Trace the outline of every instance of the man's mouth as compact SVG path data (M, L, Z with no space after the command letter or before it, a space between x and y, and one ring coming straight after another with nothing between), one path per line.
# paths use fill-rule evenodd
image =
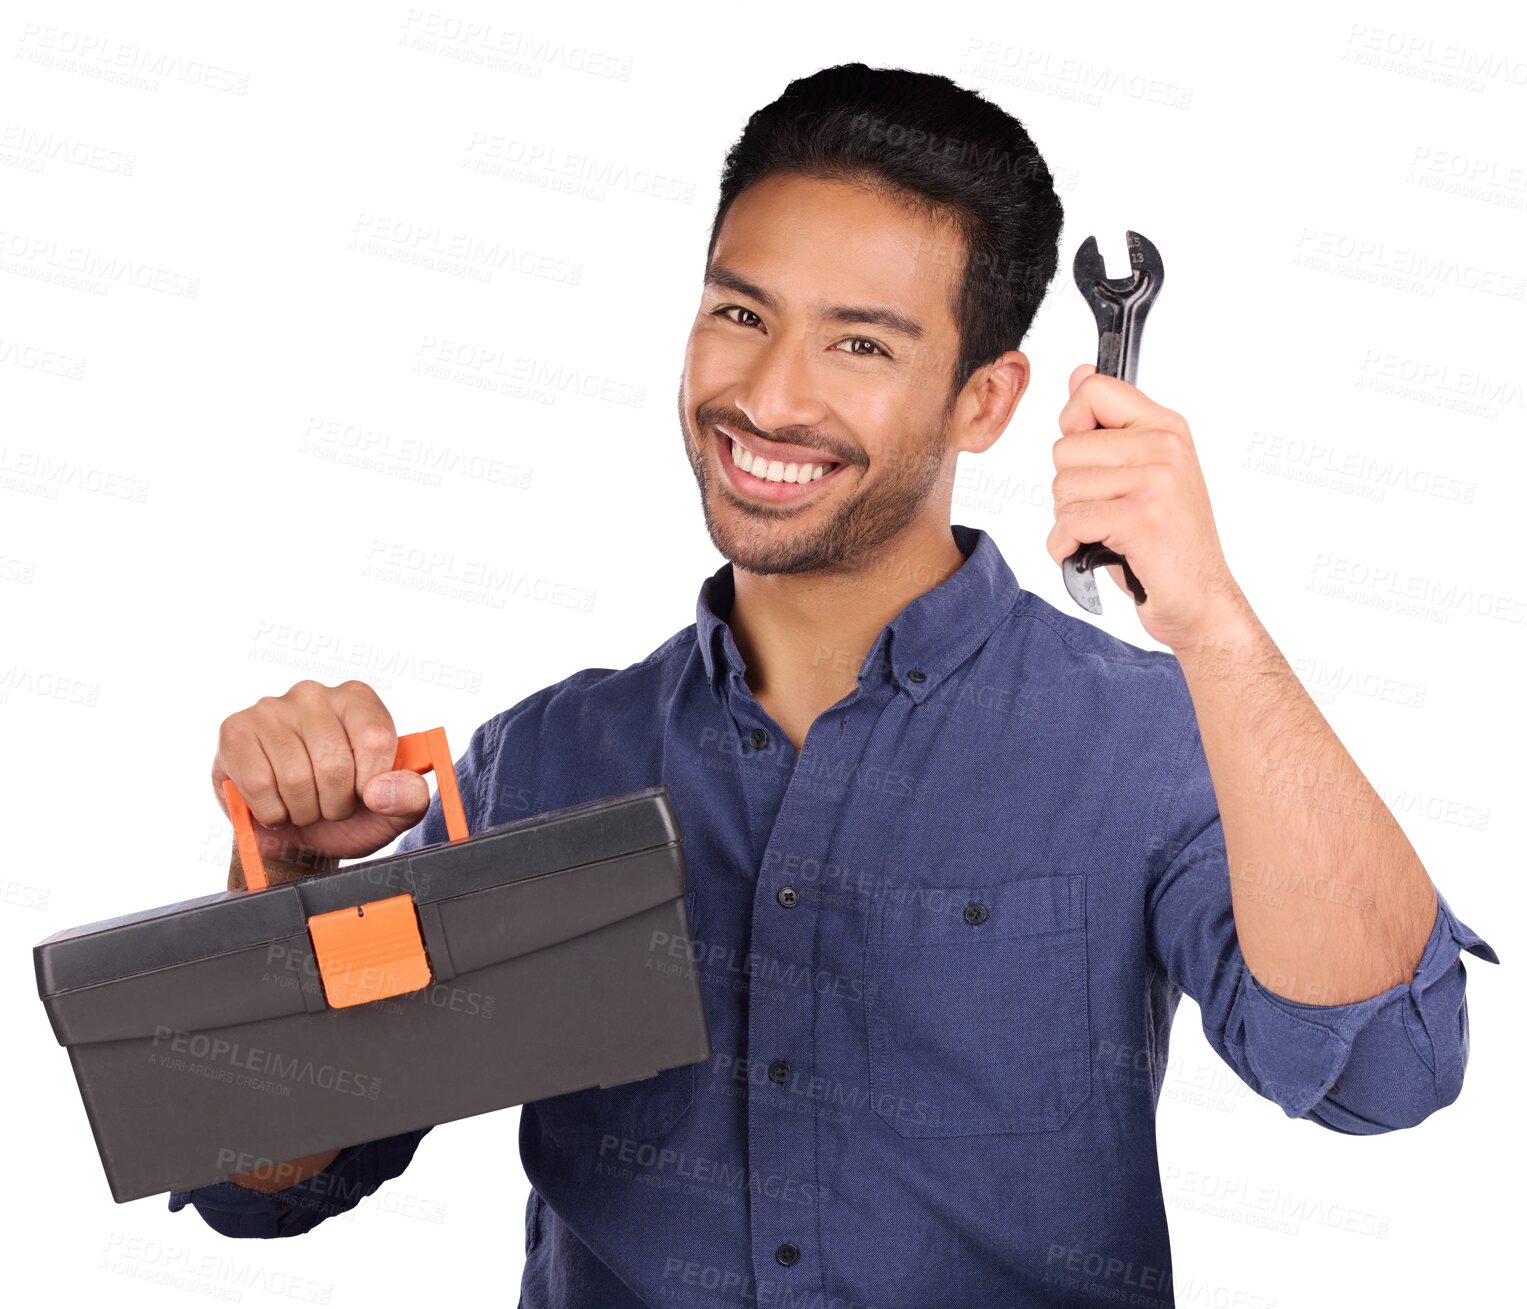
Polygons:
M723 469L734 489L751 498L773 502L793 501L814 493L818 485L828 481L845 466L841 461L824 456L821 452L795 447L775 447L769 442L739 435L717 425L713 428Z

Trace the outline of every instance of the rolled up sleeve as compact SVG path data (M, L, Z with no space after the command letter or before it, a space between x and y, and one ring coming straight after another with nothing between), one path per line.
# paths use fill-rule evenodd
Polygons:
M1463 950L1497 964L1495 950L1459 921L1440 894L1434 927L1412 980L1367 1000L1346 1005L1316 1006L1296 1002L1266 990L1247 970L1228 1031L1241 1039L1233 1055L1248 1064L1267 1093L1292 1117L1309 1118L1329 1128L1351 1134L1372 1134L1412 1126L1459 1097L1467 1064L1469 1040Z
M1198 1002L1204 1034L1213 1048L1254 1091L1278 1104L1288 1114L1347 1134L1375 1134L1415 1125L1459 1096L1468 1059L1469 1035L1462 951L1498 964L1496 952L1457 918L1440 894L1433 929L1411 980L1360 1002L1326 1006L1297 1002L1267 989L1247 969L1237 940L1222 826L1195 722L1188 733L1169 791L1173 799L1154 847L1162 872L1152 880L1146 907L1148 933L1156 960L1173 985ZM1269 882L1254 889L1260 894L1337 894L1310 881L1299 887Z

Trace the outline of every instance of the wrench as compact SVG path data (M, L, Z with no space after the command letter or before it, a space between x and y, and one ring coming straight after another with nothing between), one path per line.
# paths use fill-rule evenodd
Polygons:
M1078 249L1073 264L1074 280L1093 311L1099 333L1097 372L1135 383L1142 326L1163 281L1163 266L1159 253L1148 239L1132 231L1126 233L1131 273L1129 277L1109 280L1094 237L1089 236ZM1063 578L1068 593L1082 608L1093 614L1102 614L1093 568L1114 563L1122 565L1125 582L1138 606L1148 599L1143 587L1123 556L1099 543L1082 544L1063 564Z

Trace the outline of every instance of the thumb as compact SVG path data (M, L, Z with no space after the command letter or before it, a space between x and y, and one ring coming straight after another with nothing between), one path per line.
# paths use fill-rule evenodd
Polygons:
M363 793L363 800L367 808L375 812L397 817L411 817L423 814L428 808L430 797L429 787L423 776L410 770L402 769L379 774L368 782Z
M1077 388L1084 379L1097 371L1095 365L1085 364L1077 367L1070 375L1068 383L1068 394L1074 394Z

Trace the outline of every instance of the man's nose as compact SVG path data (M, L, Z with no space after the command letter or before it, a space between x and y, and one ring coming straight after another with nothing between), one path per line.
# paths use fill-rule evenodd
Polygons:
M788 427L813 427L821 424L827 414L818 389L820 379L813 376L809 352L815 347L805 338L780 336L770 340L763 349L753 352L746 374L733 393L734 403L758 430L765 433Z

